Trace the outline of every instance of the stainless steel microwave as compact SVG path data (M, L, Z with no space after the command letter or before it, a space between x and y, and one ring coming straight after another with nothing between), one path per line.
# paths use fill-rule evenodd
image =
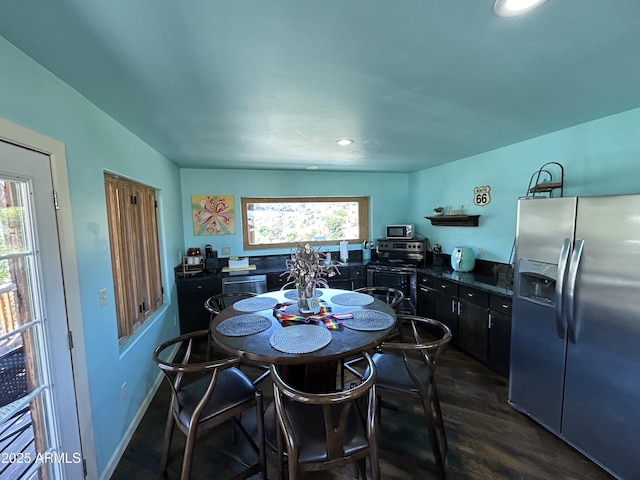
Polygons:
M410 224L406 224L402 225L386 225L386 239L410 239L414 237L415 231L414 225Z

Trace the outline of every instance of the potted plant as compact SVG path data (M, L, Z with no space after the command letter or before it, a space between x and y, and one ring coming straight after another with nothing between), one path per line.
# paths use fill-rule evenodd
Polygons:
M438 206L433 209L434 216L439 216L443 215L444 210L443 207Z
M286 260L286 271L281 276L287 275L287 280L294 284L297 290L298 296L298 304L300 313L311 313L308 304L309 299L315 297L315 289L319 287L328 287L326 277L331 277L340 273L338 269L327 261L327 255L313 249L308 243L303 246L299 245L292 256Z

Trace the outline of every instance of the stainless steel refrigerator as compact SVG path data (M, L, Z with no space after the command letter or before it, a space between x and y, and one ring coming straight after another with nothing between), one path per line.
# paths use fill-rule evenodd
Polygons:
M555 433L615 476L622 479L640 479L640 194L601 197L545 198L520 199L518 204L509 395L509 403Z

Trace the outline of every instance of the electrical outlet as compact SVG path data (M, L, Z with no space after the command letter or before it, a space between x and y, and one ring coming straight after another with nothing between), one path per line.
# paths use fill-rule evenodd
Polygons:
M100 308L103 308L107 306L107 290L105 289L101 289L99 292L99 304Z
M230 255L230 247L222 247L221 249L221 253L223 256L226 255Z
M121 387L121 399L124 400L126 399L127 395L127 384L128 383L124 382Z

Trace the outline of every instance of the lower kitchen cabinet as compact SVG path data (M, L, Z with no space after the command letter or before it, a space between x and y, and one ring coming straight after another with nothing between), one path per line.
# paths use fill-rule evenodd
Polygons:
M435 318L436 313L435 308L435 297L436 293L435 284L436 279L421 272L418 272L417 279L417 299L416 312L418 316L429 318Z
M495 295L490 295L489 327L489 344L487 365L494 371L504 376L509 376L510 360L511 328L512 309L512 300L510 297Z
M222 292L221 277L218 275L204 277L198 276L176 279L179 318L181 335L182 334L209 328L210 313L205 309L204 304L209 297Z
M511 297L491 293L462 284L418 272L417 281L418 286L417 297L417 315L440 320L452 330L452 339L450 344L469 354L503 376L508 376L509 372L511 321Z
M452 335L451 344L458 347L458 337L459 333L458 318L458 284L456 283L441 279L436 279L435 283L434 306L434 315L435 319L439 320L445 324L450 328Z
M487 363L488 353L488 343L489 335L488 331L489 311L489 294L481 291L464 286L459 286L458 347L484 363Z
M367 271L366 266L358 266L356 267L349 267L350 273L351 290L355 290L361 288L367 287Z
M340 274L330 277L325 277L330 288L349 290L353 290L366 286L366 266L354 266L350 267L339 267ZM281 276L281 272L277 273L267 273L267 290L270 291L280 290L284 285L288 283L287 275ZM294 285L290 285L286 288L294 288Z
M267 273L267 291L275 291L279 290L286 284L291 281L286 279L289 277L286 275L282 275L282 271L278 273ZM288 288L293 288L293 284L287 287Z

